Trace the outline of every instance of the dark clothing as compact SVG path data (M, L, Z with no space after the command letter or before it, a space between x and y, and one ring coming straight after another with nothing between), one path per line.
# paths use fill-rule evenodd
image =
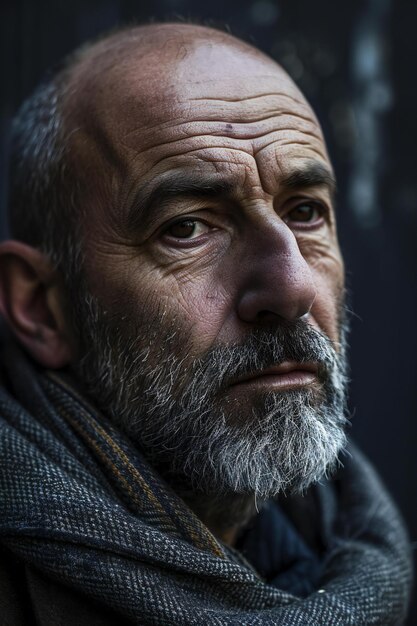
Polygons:
M310 548L285 514L277 502L270 500L261 510L238 540L236 548L249 562L264 580L275 587L282 589L300 597L306 597L317 589L322 571L321 561L318 552L318 547L314 550Z
M78 626L152 624L159 626L225 625L341 626L398 625L403 622L409 595L411 572L409 545L399 515L371 466L353 446L344 459L344 467L336 478L310 489L305 498L290 498L268 505L239 539L238 550L224 547L152 469L131 442L59 376L39 371L19 350L3 351L0 384L0 626Z

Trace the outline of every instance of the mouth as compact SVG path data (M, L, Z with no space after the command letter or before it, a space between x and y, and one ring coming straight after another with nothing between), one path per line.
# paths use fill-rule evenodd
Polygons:
M311 385L318 382L319 367L317 363L311 362L302 363L293 361L286 361L280 364L239 377L230 384L230 387L235 390L252 388L270 390L277 389L281 390L294 389Z

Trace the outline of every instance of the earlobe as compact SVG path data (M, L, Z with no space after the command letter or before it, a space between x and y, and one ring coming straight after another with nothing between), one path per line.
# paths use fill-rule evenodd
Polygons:
M66 325L63 309L62 287L57 274L46 256L39 251L21 242L15 241L7 241L0 244L0 310L8 325L23 346L37 362L48 368L57 369L69 364L72 358L72 349L69 330Z

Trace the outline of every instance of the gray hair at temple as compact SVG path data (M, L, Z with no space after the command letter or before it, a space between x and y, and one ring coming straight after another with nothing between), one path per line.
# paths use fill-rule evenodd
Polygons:
M69 289L79 282L83 259L81 223L83 202L76 162L71 158L69 141L74 130L64 110L73 69L98 42L115 37L115 41L134 39L144 26L133 25L116 29L82 45L64 59L46 78L24 102L14 119L12 125L9 179L9 225L12 236L44 252L61 273ZM191 21L177 19L181 22L195 23Z
M17 114L12 125L10 171L9 182L9 226L13 237L39 249L50 257L51 261L62 273L67 282L71 282L81 263L81 250L79 232L79 200L76 174L69 158L67 144L70 131L66 127L62 106L65 99L69 70L80 54L78 54L68 58L56 73L41 84L23 104Z

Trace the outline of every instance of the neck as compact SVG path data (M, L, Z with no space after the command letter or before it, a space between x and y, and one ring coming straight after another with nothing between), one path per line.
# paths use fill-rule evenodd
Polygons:
M222 497L199 494L200 495L192 494L189 498L183 497L184 500L193 511L209 529L215 537L225 544L231 546L235 545L238 536L240 532L249 522L256 513L256 504L254 496L247 496L239 494L229 494Z
M222 494L209 494L195 491L181 481L176 476L175 480L169 480L171 486L197 516L208 528L218 540L227 545L232 546L234 545L240 531L248 524L251 519L257 512L257 503L254 495L248 495L232 493Z

